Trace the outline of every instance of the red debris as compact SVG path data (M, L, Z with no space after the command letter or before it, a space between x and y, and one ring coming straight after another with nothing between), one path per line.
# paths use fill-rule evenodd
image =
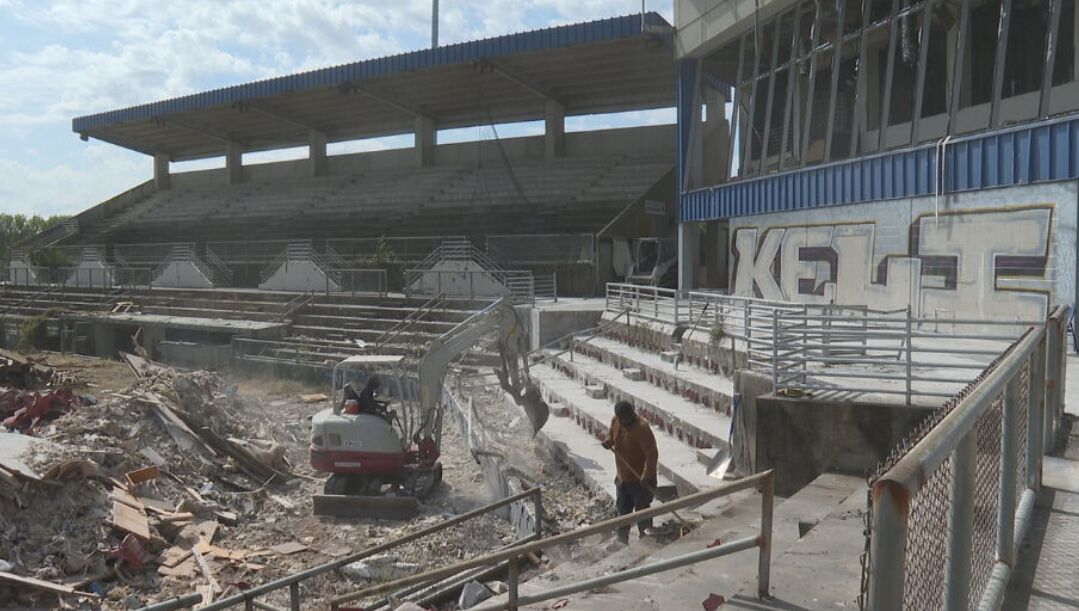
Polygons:
M702 605L705 611L716 611L719 607L724 605L726 601L724 596L711 593L709 597L702 602Z
M13 389L6 390L0 393L0 416L6 416L2 422L3 426L12 430L18 430L29 434L40 419L65 412L76 404L77 398L69 387L65 387L58 390L42 394L36 392Z
M129 533L124 538L119 546L113 548L108 551L108 557L118 559L121 563L125 563L135 570L141 570L145 562L150 559L151 555L145 549L141 543L135 535Z
M707 545L707 548L713 548L722 545L722 541L720 538L716 538L713 542Z

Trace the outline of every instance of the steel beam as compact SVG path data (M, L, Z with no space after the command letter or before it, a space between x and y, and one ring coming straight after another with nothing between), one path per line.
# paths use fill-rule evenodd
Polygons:
M766 100L764 129L762 135L760 158L758 173L763 175L767 163L768 145L770 135L772 112L774 101L774 92L779 48L781 44L781 33L782 15L777 15L775 19L775 32L773 36L767 96Z
M925 0L923 8L923 20L920 32L919 57L917 67L912 117L911 124L910 144L917 144L919 140L919 130L922 113L925 85L925 77L928 58L928 50L930 45L932 14L932 10L935 0Z
M822 14L820 0L815 0L815 14L812 29L811 41L809 57L810 65L806 106L804 132L799 160L800 165L805 166L811 133L812 123L813 104L815 92L817 65L816 56L820 37L821 21Z
M240 145L242 148L246 148L246 143L230 136L226 134L222 134L211 129L196 124L192 124L185 121L172 118L159 117L154 120L159 124L173 126L196 134L214 139L227 145L232 144Z
M948 127L945 134L952 135L955 131L961 96L964 89L963 84L964 62L970 18L970 6L971 0L962 0L957 41L954 53L950 99L948 111Z
M892 0L887 62L882 108L878 133L878 152L884 150L886 143L886 136L890 122L890 111L896 54L895 52L897 33L897 24L898 20L896 16L899 10L899 0Z
M343 87L342 91L362 94L383 104L414 116L423 117L433 120L436 119L425 111L421 107L383 90L374 88L369 85L361 85L354 82Z
M846 0L837 0L837 15L836 20L837 35L833 47L833 56L829 105L827 117L824 162L831 161L832 157L831 153L832 149L836 102L838 92L839 74L841 63L843 45L842 38L842 31L845 13Z
M862 22L859 37L859 48L857 61L858 69L855 88L855 102L853 106L853 114L850 146L851 156L857 154L860 149L860 141L859 132L861 128L861 118L865 117L866 128L868 124L868 113L865 107L866 101L866 67L868 52L867 48L869 27L869 18L871 11L871 0L862 0Z
M306 130L314 131L325 132L325 128L317 124L295 116L290 113L274 108L263 101L249 100L238 104L234 106L241 110L251 110L263 115L267 116Z
M509 81L514 83L533 94L545 100L555 102L565 107L565 102L548 88L523 75L515 69L506 66L503 62L492 59L486 59L481 62L489 67L495 72Z
M1049 29L1047 37L1047 42L1041 89L1039 97L1039 117L1047 117L1050 112L1050 103L1053 75L1058 43L1059 25L1062 5L1064 0L1051 0Z
M1007 44L1009 36L1012 0L1002 0L999 18L997 44L995 58L992 91L990 119L990 129L999 126L1003 83L1005 69Z
M803 2L799 1L795 10L791 43L791 49L789 61L787 65L787 79L786 94L784 104L782 132L778 164L778 170L783 171L786 164L786 154L789 137L792 126L792 105L796 80L795 76L800 64L800 28L802 16Z
M759 79L758 76L760 66L761 36L760 28L754 27L754 57L753 68L751 76L752 81L750 99L746 124L742 163L743 175L746 169L751 168L751 163L753 143L753 135L755 119L755 112L758 84Z
M740 89L742 85L748 34L744 34L741 38L740 43L739 59L732 97L732 118L731 135L729 141L729 147L728 162L729 166L728 177L732 178L736 176L735 169L735 153L742 149L738 145L738 141L745 137L742 117ZM741 168L737 175L742 175Z

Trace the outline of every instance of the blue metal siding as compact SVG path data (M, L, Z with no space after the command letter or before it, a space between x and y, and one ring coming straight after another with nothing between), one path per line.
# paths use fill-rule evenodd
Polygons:
M681 221L702 221L808 208L931 195L936 192L939 148L932 144L892 152L695 190L683 194L679 217ZM944 193L948 193L1079 178L1079 114L952 139L944 150Z
M74 132L82 132L95 128L175 113L191 111L290 92L333 86L346 82L375 78L399 73L467 63L481 59L554 48L642 36L641 13L626 16L507 35L347 64L244 84L77 118L72 123ZM644 15L645 25L671 27L658 13L650 12Z

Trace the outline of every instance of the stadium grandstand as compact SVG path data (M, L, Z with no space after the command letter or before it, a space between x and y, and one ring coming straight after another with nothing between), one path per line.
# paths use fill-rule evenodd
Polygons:
M44 283L29 262L33 250L54 247L66 252L78 272L64 275L88 283L95 274L107 285L123 275L157 287L193 288L228 287L369 289L380 280L369 272L373 262L393 261L389 284L396 289L447 240L463 243L497 268L535 276L534 283L566 295L590 295L602 291L603 282L626 276L639 238L666 240L675 235L674 125L651 125L566 133L566 118L674 107L672 28L656 13L645 13L444 46L316 70L75 118L72 129L84 140L96 139L147 154L153 161L153 178L24 243L12 256L12 282ZM414 134L413 147L329 156L334 143ZM245 165L244 154L307 146L307 159ZM439 130L473 127L491 137L438 145ZM542 135L500 138L497 126L521 121L542 125ZM224 168L173 173L171 163L225 157ZM305 277L267 282L284 262L312 263L290 267Z

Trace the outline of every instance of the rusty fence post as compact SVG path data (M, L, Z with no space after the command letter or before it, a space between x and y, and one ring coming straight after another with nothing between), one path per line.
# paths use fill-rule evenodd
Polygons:
M973 428L961 440L951 456L951 489L949 493L950 503L948 513L948 543L946 559L944 590L944 610L949 611L966 611L969 607L972 567L972 537L977 459L977 429Z
M872 533L870 554L871 560L869 584L869 608L875 611L900 611L902 607L905 573L905 554L911 493L902 483L885 479L881 479L874 483L872 490Z
M1018 416L1020 389L1018 372L1008 383L1004 395L1002 426L1000 488L999 491L996 557L997 561L1013 566L1015 561L1015 547L1014 540L1016 499L1016 480L1018 476L1018 464L1024 457L1018 457Z
M773 527L773 515L775 492L775 475L773 471L762 483L762 511L759 538L758 578L758 598L770 598L770 564Z

